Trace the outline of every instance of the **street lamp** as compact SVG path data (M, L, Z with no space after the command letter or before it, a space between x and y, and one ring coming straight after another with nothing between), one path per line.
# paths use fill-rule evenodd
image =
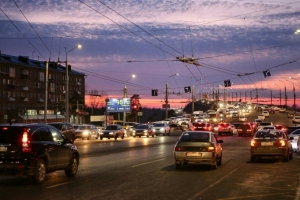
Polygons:
M281 105L281 89L279 85L274 83L273 84L274 86L278 86L280 91L280 107Z
M300 29L299 29L297 30L296 30L295 34L300 34Z
M177 74L172 75L167 78L166 87L166 93L165 108L165 113L166 111L165 115L167 115L165 117L167 120L168 116L168 79L172 77L180 75L178 74L180 73L175 73Z
M292 79L298 81L300 87L300 81L299 80L292 77L289 77L289 79Z
M130 78L126 80L128 81L125 82L124 91L124 98L127 98L127 93L128 95L127 91L128 93L126 85L129 80L133 78L135 78L136 75L134 74L132 74ZM126 120L126 112L123 112L123 121L125 124Z
M286 85L284 81L277 79L277 81L283 82L285 87L285 108L287 105L287 98L286 89Z
M293 105L296 112L296 100L295 87L293 82L288 80L285 80L292 83L293 85L294 101L294 104Z
M81 48L81 45L78 45L71 49L72 50L67 51L67 49L65 46L66 58L66 62L65 60L66 68L66 78L65 82L66 81L65 85L66 85L65 91L65 95L66 99L65 102L65 106L66 122L69 122L69 75L68 60L67 56L69 55L67 54L77 48Z

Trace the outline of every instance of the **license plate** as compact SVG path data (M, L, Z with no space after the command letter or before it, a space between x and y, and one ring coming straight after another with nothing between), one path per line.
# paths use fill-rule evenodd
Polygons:
M187 154L188 158L190 156L199 156L197 157L202 156L202 153L198 152L188 152Z
M0 147L0 152L6 152L7 151L7 147Z
M273 146L273 142L261 142L261 146Z

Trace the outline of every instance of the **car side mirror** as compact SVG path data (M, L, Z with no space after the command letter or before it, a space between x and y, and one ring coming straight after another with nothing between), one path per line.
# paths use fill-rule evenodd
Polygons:
M222 140L218 140L218 143L224 143L224 141Z

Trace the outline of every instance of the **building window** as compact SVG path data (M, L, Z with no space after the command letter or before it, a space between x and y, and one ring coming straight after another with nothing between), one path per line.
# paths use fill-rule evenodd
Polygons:
M11 78L15 77L15 68L10 67L9 70L9 77L13 77Z
M44 72L39 72L39 81L45 81Z
M15 85L15 80L12 80L8 79L7 81L7 85Z
M53 92L55 91L55 83L50 83L49 88L50 91Z
M29 75L29 71L27 70L21 70L21 74L24 75Z
M2 81L3 85L6 85L6 79L3 79Z

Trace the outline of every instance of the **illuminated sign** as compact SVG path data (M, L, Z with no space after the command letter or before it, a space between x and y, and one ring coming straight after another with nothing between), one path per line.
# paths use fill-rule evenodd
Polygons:
M106 111L109 112L131 112L131 99L129 98L122 98L118 99L114 98L110 98L106 103Z

